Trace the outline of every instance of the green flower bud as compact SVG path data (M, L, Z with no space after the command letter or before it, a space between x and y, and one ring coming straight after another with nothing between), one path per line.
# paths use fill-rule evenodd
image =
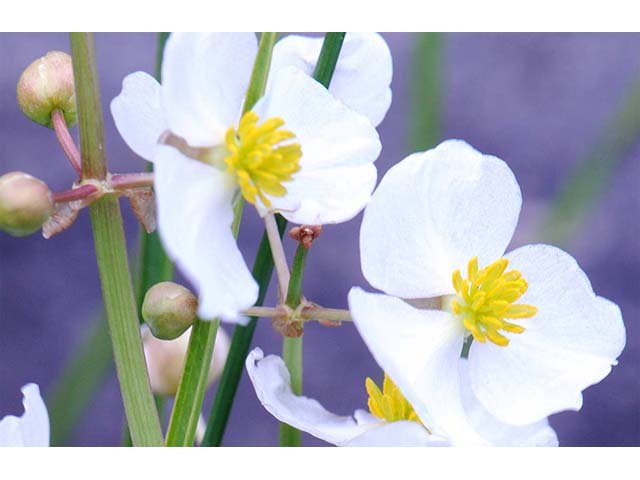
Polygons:
M19 106L25 115L35 122L51 128L52 124L52 112L56 109L62 110L68 128L76 123L76 107L72 61L71 56L64 52L58 51L52 51L32 63L23 72L17 84L17 98Z
M177 338L189 328L195 322L197 307L197 299L187 288L172 282L162 282L155 285L146 292L142 307L142 315L154 336L159 339L170 340Z
M40 229L53 213L54 207L51 193L47 185L42 181L22 172L10 172L0 177L0 228L14 236L26 236Z

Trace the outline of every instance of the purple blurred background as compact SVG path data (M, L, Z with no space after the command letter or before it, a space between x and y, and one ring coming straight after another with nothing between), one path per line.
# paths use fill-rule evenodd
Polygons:
M521 185L525 202L513 247L536 240L535 228L548 204L589 149L630 86L640 77L640 34L453 34L444 36L443 138L463 138L483 152L497 155L509 163ZM40 384L46 399L71 352L88 332L100 306L100 289L87 211L82 213L74 228L47 242L38 234L18 240L0 232L0 416L21 411L19 387L31 380ZM567 248L587 273L596 292L620 304L627 329L627 345L619 364L603 382L586 390L582 411L557 414L550 419L563 445L586 446L640 445L640 329L637 323L639 311L640 250L638 221L640 209L640 140L613 173L608 188ZM68 37L63 34L0 34L0 173L22 169L46 181L54 191L68 188L73 176L51 132L32 123L21 114L15 100L15 84L23 68L40 55L55 49L69 51ZM310 324L305 334L305 394L320 400L331 411L347 414L366 405L365 377L380 380L382 374L351 325L330 329ZM157 38L153 34L98 34L96 40L106 125L106 149L112 172L141 170L145 164L131 152L118 135L108 112L108 102L120 92L122 77L138 69L153 73ZM310 254L304 288L305 296L327 306L346 308L346 294L352 285L368 286L359 268L358 235L361 216L346 224L327 227ZM384 148L378 164L379 177L411 151L408 133L411 107L411 65L417 36L411 34L387 34L394 61L393 104L379 130ZM123 421L122 407L115 375L112 371L93 399L69 442L73 445L119 445ZM278 423L260 406L246 377L241 382L224 445L277 445ZM253 260L262 226L254 212L247 211L239 240L249 262ZM281 342L267 321L260 321L253 343L269 353L280 353ZM127 205L122 203L130 251L135 252L138 228ZM304 445L324 444L305 434ZM208 413L213 391L208 392L203 411Z

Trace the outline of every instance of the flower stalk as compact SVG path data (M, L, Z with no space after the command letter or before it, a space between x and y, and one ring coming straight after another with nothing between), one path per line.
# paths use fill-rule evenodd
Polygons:
M52 111L52 123L55 134L60 144L72 167L80 177L82 173L81 156L73 139L70 134L63 112L59 108Z
M139 323L132 288L121 215L117 197L106 195L90 206L90 213L101 283L118 377L127 420L135 446L162 446L163 442L159 420L148 378L139 329ZM102 113L96 68L94 36L89 33L70 33L77 100L82 161L82 178L104 180L107 174Z

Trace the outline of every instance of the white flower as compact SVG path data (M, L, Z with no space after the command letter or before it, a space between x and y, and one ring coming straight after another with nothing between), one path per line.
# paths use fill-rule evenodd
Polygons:
M154 393L167 396L175 396L182 377L191 332L191 328L174 340L162 340L153 336L147 326L142 327L142 338L151 388ZM216 336L215 345L206 385L210 386L222 373L230 346L230 340L223 328L219 327Z
M512 172L501 159L479 153L463 141L450 140L431 150L409 156L386 173L365 212L360 239L362 270L369 283L388 295L367 293L355 287L349 294L349 304L356 326L379 364L394 380L421 417L438 433L462 443L479 443L478 432L465 417L461 396L466 386L459 374L460 355L466 338L474 337L468 356L470 388L485 409L498 420L513 425L531 424L561 410L581 408L583 389L602 380L610 371L625 344L625 331L619 307L594 293L587 277L570 255L550 245L529 245L504 254L515 229L521 205L521 192ZM425 309L426 299L434 299L440 308Z
M429 426L413 409L390 379L385 376L384 391L380 391L371 380L367 378L366 387L370 395L369 406L371 413L364 410L356 410L352 416L340 416L327 411L318 401L302 396L296 396L291 390L289 372L281 358L273 355L265 357L260 349L256 348L249 355L246 361L246 367L259 399L267 411L279 420L332 444L340 446L449 446L454 444L450 439L433 434L428 430ZM465 406L474 426L483 434L483 443L504 446L557 446L557 436L545 420L529 426L517 427L502 424L488 414L477 401L471 398L471 393L466 391ZM463 375L466 368L465 363L460 364Z
M49 438L50 434L49 419L46 406L40 395L39 386L33 383L29 383L22 387L24 412L22 416L18 417L11 415L7 415L0 420L0 447L14 446L37 447L45 447L49 446Z
M348 220L365 207L376 181L375 161L381 149L377 134L370 120L349 108L301 70L291 65L295 58L284 47L277 55L279 67L271 72L267 91L248 114L241 115L243 103L257 50L256 36L249 34L173 34L167 43L164 56L161 85L145 73L137 72L125 78L122 93L112 101L111 109L119 131L131 148L141 156L154 162L159 231L168 253L199 292L199 315L205 319L220 317L224 320L245 323L239 312L253 305L257 297L258 288L243 259L230 230L233 217L232 200L239 194L255 205L261 215L271 211L281 212L291 222L310 224L336 223ZM391 64L383 62L370 71L377 76L357 84L384 98L372 97L370 113L377 122L387 109ZM388 54L374 35L348 41L370 57L372 50ZM354 75L352 68L348 65L337 68L347 78ZM351 102L363 109L368 105L361 94ZM360 61L357 52L346 57L356 68ZM349 96L350 89L340 87L338 82L337 94Z

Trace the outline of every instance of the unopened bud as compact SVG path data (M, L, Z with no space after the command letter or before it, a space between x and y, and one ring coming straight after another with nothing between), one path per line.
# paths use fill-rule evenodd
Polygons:
M161 340L153 336L149 330L145 328L142 334L144 349L152 392L161 395L172 396L176 394L179 386L184 368L191 330L189 330L179 337L173 340ZM223 329L219 328L217 333L211 365L209 371L208 382L209 387L221 374L228 354L230 343L229 337Z
M64 52L58 51L51 51L44 56L36 60L25 69L20 78L17 85L17 98L19 106L25 115L35 122L52 128L52 112L57 109L62 111L68 127L74 126L76 119L76 107L72 61L71 56Z
M145 296L142 307L142 315L155 337L165 340L172 340L183 334L195 321L197 309L197 299L187 288L172 282L162 282L155 285L148 290Z
M35 232L46 222L53 212L54 207L51 193L47 185L42 181L23 172L10 172L0 177L0 228L13 236L25 236Z

